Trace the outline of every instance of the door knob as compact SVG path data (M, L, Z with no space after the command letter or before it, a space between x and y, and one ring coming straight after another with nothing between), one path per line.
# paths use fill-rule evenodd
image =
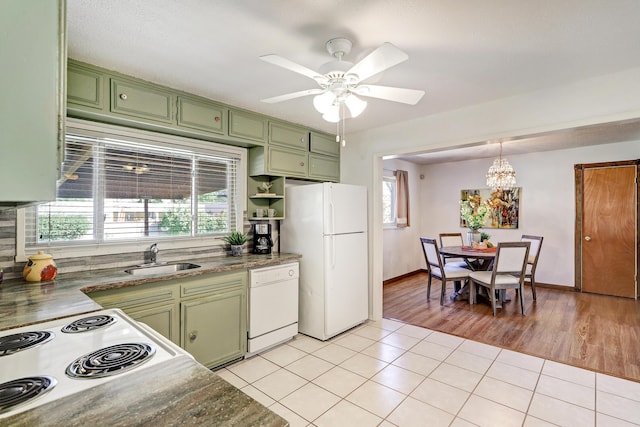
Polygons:
M189 338L190 342L194 342L197 337L197 331L194 331L189 334Z
M589 236L585 236L585 240L587 241L591 241L591 237Z

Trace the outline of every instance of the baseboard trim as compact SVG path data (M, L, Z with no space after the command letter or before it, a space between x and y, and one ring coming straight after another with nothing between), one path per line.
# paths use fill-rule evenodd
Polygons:
M421 269L400 275L383 281L383 286L389 284L408 278L415 275L423 273L427 273L427 269Z

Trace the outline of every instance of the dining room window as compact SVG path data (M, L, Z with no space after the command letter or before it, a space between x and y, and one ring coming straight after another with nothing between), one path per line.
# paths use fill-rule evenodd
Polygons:
M29 247L98 244L141 240L184 239L223 235L242 228L242 212L240 192L243 174L239 173L242 149L213 143L139 131L95 124L85 126L80 121L67 127L63 174L57 185L57 197L54 201L29 208L25 213L25 245Z
M395 176L383 176L382 185L382 206L383 210L382 214L383 218L383 226L390 227L395 227L397 222L397 197L396 193L397 189L396 186L397 184Z

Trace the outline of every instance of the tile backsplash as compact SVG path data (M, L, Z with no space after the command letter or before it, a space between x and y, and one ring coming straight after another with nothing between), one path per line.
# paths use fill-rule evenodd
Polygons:
M105 255L90 255L74 258L58 259L54 257L60 273L111 268L127 267L144 262L144 251ZM16 209L5 209L0 211L0 266L4 271L4 279L9 279L21 277L25 262L14 262L16 251ZM219 256L226 256L228 252L226 245L216 239L211 246L200 247L189 249L162 249L161 261L166 262L188 261ZM278 252L279 221L272 221L273 240L275 244L274 251ZM246 218L245 212L244 231L251 234L253 228ZM252 249L252 234L245 247L245 251L249 253Z

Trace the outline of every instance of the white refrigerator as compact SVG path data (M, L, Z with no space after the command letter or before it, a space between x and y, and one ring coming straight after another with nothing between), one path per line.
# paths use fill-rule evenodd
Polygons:
M344 184L321 183L305 185L288 186L285 191L286 214L280 228L280 243L282 252L301 253L299 285L299 332L322 340L326 340L367 320L369 303L368 297L367 204L366 187Z

